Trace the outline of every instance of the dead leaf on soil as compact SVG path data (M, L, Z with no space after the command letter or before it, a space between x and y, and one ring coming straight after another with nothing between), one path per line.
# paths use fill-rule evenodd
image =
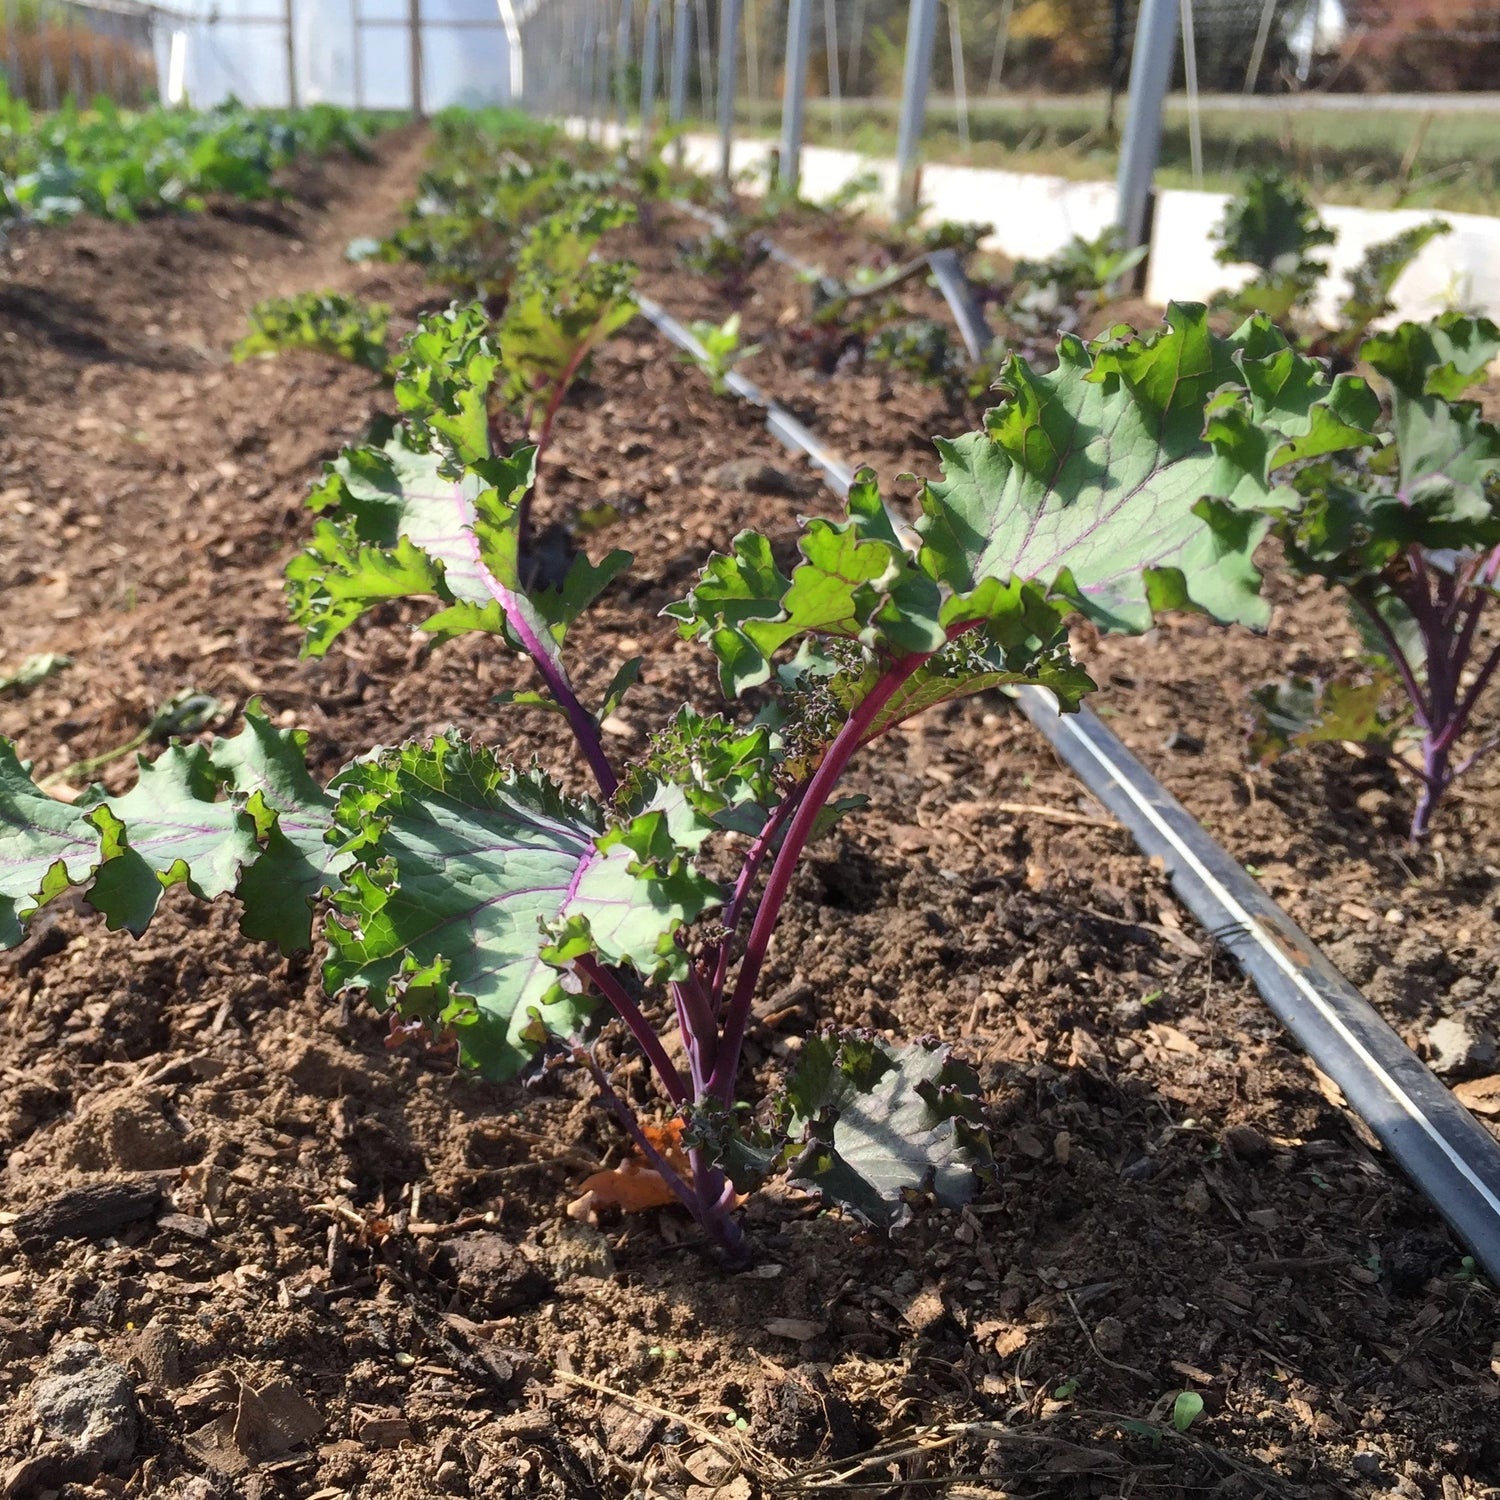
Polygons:
M1500 1118L1500 1074L1462 1082L1454 1086L1453 1092L1458 1101L1473 1113L1489 1118Z
M658 1170L646 1164L644 1157L639 1152L618 1166L593 1173L583 1183L580 1197L568 1206L568 1216L591 1223L600 1209L613 1208L628 1213L638 1213L673 1204L677 1198ZM649 1142L686 1181L691 1182L691 1166L681 1143L683 1121L673 1120L661 1125L644 1125L644 1131Z

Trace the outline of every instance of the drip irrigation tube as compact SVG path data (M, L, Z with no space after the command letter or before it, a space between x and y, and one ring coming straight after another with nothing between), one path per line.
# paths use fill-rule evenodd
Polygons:
M1391 1156L1466 1244L1490 1278L1500 1284L1500 1146L1287 915L1087 707L1063 715L1047 690L1027 685L1012 694L1021 710L1096 798L1121 822L1144 854L1161 858L1177 896L1250 978L1273 1013L1342 1094ZM821 470L827 486L842 498L847 494L854 472L807 428L743 377L730 375L730 388L767 411L767 427L785 446L806 456ZM688 331L655 303L640 297L641 312L672 342L701 358L701 347ZM980 334L971 322L964 339ZM973 317L984 320L970 296Z

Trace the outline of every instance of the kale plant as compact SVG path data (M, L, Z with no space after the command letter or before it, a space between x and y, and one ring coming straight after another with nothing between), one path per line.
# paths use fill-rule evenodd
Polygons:
M288 298L275 297L262 300L249 313L251 332L233 347L236 363L255 356L308 348L364 367L384 375L391 361L387 343L390 307L379 303L368 303L340 293L307 291Z
M1091 240L1076 235L1055 256L1037 261L1019 260L1014 267L1011 292L1005 311L1009 320L1023 331L1035 335L1061 328L1076 328L1084 312L1101 305L1114 287L1145 257L1146 246L1122 250L1117 229L1108 228Z
M1350 275L1348 291L1340 306L1338 328L1324 341L1315 341L1311 347L1336 359L1351 359L1376 322L1394 311L1392 293L1397 282L1421 250L1434 238L1451 233L1451 224L1437 219L1401 231L1390 239L1371 246ZM1318 348L1318 342L1326 343L1326 348Z
M958 1202L983 1162L970 1079L939 1049L876 1050L855 1038L813 1046L782 1102L745 1099L741 1062L758 989L797 865L809 843L861 804L841 787L863 746L934 706L1013 683L1042 684L1069 710L1094 686L1068 649L1067 619L1075 612L1105 631L1144 632L1160 608L1194 607L1223 622L1265 623L1252 557L1289 465L1366 440L1367 387L1347 377L1331 383L1263 322L1218 339L1200 307L1175 307L1157 336L1063 341L1051 375L1011 360L1002 403L977 431L939 445L942 475L924 486L914 526L893 516L868 469L860 472L840 514L803 521L789 571L767 536L742 531L665 613L710 656L727 703L718 713L684 706L657 727L644 753L623 762L600 728L642 666L622 661L607 687L579 688L567 651L580 616L630 559L578 560L555 588L530 586L521 513L534 474L534 448L498 449L487 417L490 387L504 372L501 349L472 308L428 320L406 344L395 389L406 420L383 445L346 451L314 500L322 518L288 574L295 616L318 654L372 607L399 597L428 611L420 628L438 640L476 631L532 665L539 689L516 699L563 716L594 789L585 796L559 768L515 764L459 732L368 751L319 786L304 762L303 739L250 708L236 737L168 748L123 796L90 786L70 802L47 797L9 746L0 743L0 944L15 944L38 909L75 886L111 926L143 931L167 886L182 884L203 900L236 895L247 935L305 949L322 906L326 984L456 1040L462 1059L494 1078L512 1077L548 1056L580 1065L669 1188L732 1262L748 1254L735 1203L769 1171L782 1169L879 1224L898 1221L915 1191ZM602 1006L626 1027L685 1131L687 1166L668 1161L608 1077L588 1037L589 1014Z
M724 231L709 233L680 247L682 262L688 270L713 280L724 299L736 307L749 295L751 278L770 256L771 246L763 236L744 227L731 226Z
M1500 737L1469 744L1476 717L1500 667L1500 643L1483 629L1500 586L1500 433L1464 395L1500 353L1500 331L1489 321L1449 314L1428 324L1408 324L1367 340L1359 355L1389 386L1390 418L1356 461L1347 451L1322 456L1294 476L1295 503L1266 508L1292 569L1342 589L1362 635L1382 668L1402 685L1416 732L1415 760L1405 762L1420 784L1409 830L1414 842L1427 835L1435 809L1454 782L1500 743ZM1392 722L1344 686L1336 697L1306 698L1292 685L1261 705L1285 712L1289 691L1302 710L1302 727L1279 738L1306 744L1314 736L1387 742ZM1311 736L1319 712L1336 716L1325 735ZM1278 736L1261 731L1265 755L1279 750Z
M1240 313L1263 313L1279 323L1307 299L1328 269L1327 261L1315 258L1316 250L1333 244L1337 234L1324 223L1300 186L1273 169L1250 175L1241 194L1230 201L1214 234L1219 246L1214 258L1223 265L1249 264L1259 272L1243 289L1222 296L1223 305Z
M721 325L705 320L694 320L688 328L702 351L702 355L686 355L682 357L698 364L709 376L713 392L719 396L728 392L728 378L737 364L759 352L761 345L742 343L740 313L734 312Z

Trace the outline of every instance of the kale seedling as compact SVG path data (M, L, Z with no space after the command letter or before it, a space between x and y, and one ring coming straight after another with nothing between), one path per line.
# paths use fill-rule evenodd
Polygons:
M768 1171L782 1169L880 1224L899 1220L913 1191L961 1201L982 1161L971 1081L939 1048L890 1051L858 1037L812 1044L781 1101L744 1100L741 1058L771 945L804 849L862 800L842 794L844 776L869 742L926 709L1005 684L1043 684L1069 709L1093 686L1068 650L1067 617L1075 612L1105 631L1143 632L1160 608L1194 607L1221 621L1265 622L1251 555L1269 524L1257 514L1290 462L1366 438L1347 419L1369 396L1357 380L1332 383L1261 322L1218 339L1200 307L1176 307L1158 336L1063 341L1053 374L1009 363L1003 401L980 430L938 445L943 476L925 485L914 527L892 517L868 469L857 476L842 514L802 522L789 572L765 535L742 531L666 614L709 654L731 708L721 716L685 706L657 728L643 754L621 763L600 730L642 663L597 664L602 637L590 642L588 686L575 682L565 652L581 614L630 559L578 560L557 588L530 587L519 514L534 472L534 449L497 450L485 412L501 354L473 311L430 318L408 342L395 387L407 420L382 447L347 451L315 498L323 517L288 573L295 615L318 654L369 609L395 597L419 601L436 639L477 631L532 665L540 690L515 699L562 715L595 787L592 795L454 733L368 752L319 787L305 765L301 739L250 709L236 738L168 748L122 797L91 787L71 803L46 797L9 746L0 744L0 944L14 945L32 913L74 884L111 925L142 931L166 886L184 881L201 898L237 895L246 932L291 950L309 945L314 904L325 904L326 984L456 1038L462 1059L495 1077L514 1076L545 1052L575 1060L705 1234L734 1262L748 1254L735 1201ZM584 1023L600 1002L626 1027L686 1130L688 1169L667 1162L595 1056Z
M721 325L705 320L694 320L689 329L703 351L703 356L683 355L684 359L697 364L709 375L713 392L717 395L726 395L728 377L739 363L759 352L761 345L743 345L740 314L735 311Z

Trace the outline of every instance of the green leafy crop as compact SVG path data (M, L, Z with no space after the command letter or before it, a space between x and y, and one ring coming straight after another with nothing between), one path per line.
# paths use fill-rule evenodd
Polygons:
M1421 788L1410 825L1413 840L1425 836L1437 805L1452 783L1497 745L1486 739L1463 753L1463 744L1500 667L1500 645L1487 641L1482 629L1500 585L1500 431L1463 397L1500 353L1500 330L1487 321L1448 315L1428 324L1408 324L1368 339L1359 354L1388 387L1390 411L1370 452L1331 451L1295 474L1296 503L1267 512L1292 568L1342 591L1379 669L1400 681L1416 728L1416 757L1409 765ZM1306 726L1280 738L1304 744L1316 736L1388 741L1390 720L1367 703L1354 715L1349 689L1310 702L1294 687L1277 690L1273 708L1295 702ZM1314 713L1333 719L1322 736L1313 734ZM1271 751L1279 748L1275 734L1260 737Z
M252 331L235 345L234 356L237 362L259 355L280 353L295 349L309 349L346 360L382 374L386 372L390 359L387 343L390 307L331 292L304 292L288 298L274 297L259 302L248 315Z
M1121 328L1091 345L1066 339L1050 376L1013 359L984 430L938 444L942 475L925 485L914 526L893 513L870 470L860 472L841 512L803 521L789 568L766 536L742 531L665 613L712 657L728 706L719 714L684 705L623 763L600 731L642 664L624 660L596 702L574 685L567 660L571 628L630 559L578 560L563 581L539 582L522 522L535 451L497 447L488 406L495 382L510 381L504 334L474 305L423 320L394 366L403 422L383 444L345 451L313 494L314 536L287 571L293 614L320 653L380 600L414 599L437 638L475 632L531 663L538 687L513 701L563 715L596 791L579 795L573 774L513 765L456 731L360 756L320 787L307 771L299 737L273 730L253 708L236 738L169 749L123 798L91 788L70 804L45 795L10 748L0 763L0 941L15 942L35 910L73 885L113 924L142 930L166 884L240 900L247 933L305 946L315 904L324 910L325 982L457 1039L464 1060L498 1078L559 1054L581 1064L664 1182L731 1260L746 1255L735 1194L775 1169L879 1225L898 1223L917 1194L960 1203L988 1162L974 1077L940 1048L890 1049L865 1037L813 1039L783 1093L757 1108L741 1098L741 1056L773 935L805 847L864 803L839 787L862 746L929 707L1009 684L1045 685L1070 709L1093 685L1068 648L1068 617L1081 613L1107 631L1142 632L1161 608L1193 607L1222 622L1263 620L1252 553L1272 518L1299 499L1285 477L1306 460L1369 444L1373 397L1359 380L1329 381L1263 322L1217 339L1201 306L1172 308L1168 328L1144 340ZM688 1166L668 1161L598 1065L584 1028L600 1001L625 1025L684 1127Z

